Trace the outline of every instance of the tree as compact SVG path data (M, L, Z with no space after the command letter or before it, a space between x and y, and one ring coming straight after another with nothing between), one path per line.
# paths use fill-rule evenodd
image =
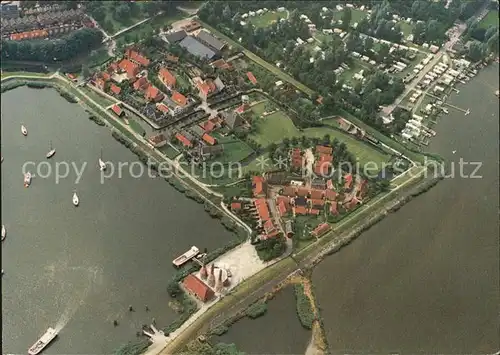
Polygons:
M365 52L369 52L373 47L374 41L371 37L366 37L364 41L364 50Z
M499 51L499 35L497 31L491 38L490 37L487 43L488 50L496 55L498 55Z
M485 54L485 51L483 45L479 42L472 42L469 48L468 55L469 58L474 61L478 61L484 58Z
M128 3L121 3L120 5L116 7L114 14L114 18L118 20L119 21L127 20L130 18L131 14L130 5L129 7Z
M81 76L85 79L90 77L90 71L87 65L82 65Z

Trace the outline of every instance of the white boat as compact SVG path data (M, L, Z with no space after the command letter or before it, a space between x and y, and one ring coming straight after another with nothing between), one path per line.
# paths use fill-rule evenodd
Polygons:
M3 241L6 237L6 230L4 225L2 225L1 234L1 241Z
M198 255L199 254L199 250L196 246L192 246L190 249L180 256L173 260L173 262L174 266L179 267Z
M76 192L74 192L73 196L72 201L74 205L74 206L78 206L79 204L79 200L78 196Z
M50 141L49 145L49 149L50 149L46 155L46 158L49 159L56 153L56 150L52 148L52 144Z
M30 172L26 172L28 173L25 173L24 178L24 185L25 187L29 187L31 183L32 176Z
M43 334L37 342L30 348L29 347L28 354L31 355L36 355L40 353L57 335L57 331L53 328L49 327L45 334Z
M99 163L99 167L101 171L105 171L106 169L106 164L102 159L102 148L101 151L101 155L98 162Z
M1 160L2 163L4 159L4 158L2 155Z
M27 136L28 132L25 126L23 125L21 125L21 133L25 136Z

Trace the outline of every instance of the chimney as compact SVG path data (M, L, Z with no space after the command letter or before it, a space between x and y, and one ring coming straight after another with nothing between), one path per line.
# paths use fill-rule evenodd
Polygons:
M208 285L211 287L213 287L215 283L214 268L214 264L211 265L210 273L208 277Z
M203 264L200 271L200 276L202 280L205 280L206 279L208 275L207 274L207 270L205 264Z
M216 284L215 290L218 292L221 290L223 285L222 284L222 271L223 270L219 269L219 274Z

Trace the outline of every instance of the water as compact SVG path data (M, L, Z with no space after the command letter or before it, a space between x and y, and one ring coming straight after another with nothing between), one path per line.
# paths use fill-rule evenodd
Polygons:
M492 353L498 350L500 329L498 317L500 301L499 281L499 192L498 98L493 94L498 87L498 64L485 70L467 85L459 87L460 93L453 96L450 103L472 110L468 117L451 109L449 115L441 117L435 129L438 133L429 149L456 163L460 160L483 162L480 172L482 179L449 179L442 182L372 228L347 247L324 261L316 268L313 277L316 293L325 323L327 337L332 353L443 353L447 354L470 353ZM465 170L472 174L473 167Z
M229 344L234 343L240 351L250 354L304 354L311 336L311 332L307 329L303 328L296 314L296 302L293 287L286 287L277 294L274 299L268 302L268 309L265 315L253 320L246 317L240 320L229 328L229 331L223 335L214 339L214 342L220 342Z
M65 101L54 90L19 88L2 95L2 157L2 222L7 227L7 238L2 244L2 267L5 272L2 279L2 339L3 353L24 353L49 326L60 328L60 335L45 353L87 354L110 353L124 343L134 339L136 331L155 316L159 326L165 326L177 316L169 307L166 286L175 271L170 261L193 245L211 249L222 246L233 238L218 221L210 218L202 206L186 198L161 179L133 178L125 167L120 178L116 175L101 185L97 163L102 147L104 159L115 163L137 161L136 156L112 138L109 129L97 126L79 106ZM88 163L79 184L75 184L76 173L56 184L54 178L33 177L31 188L24 188L21 167L25 161L43 162L51 140L57 153L49 162L54 169L56 162L73 161L79 169L84 162ZM75 188L80 198L80 207L72 206L72 195ZM25 124L29 132L28 137L22 137L20 130L21 123ZM128 313L128 305L134 305L136 312ZM115 328L112 322L115 318L121 324ZM135 165L133 173L138 174L140 169ZM145 312L145 305L149 306L151 312Z

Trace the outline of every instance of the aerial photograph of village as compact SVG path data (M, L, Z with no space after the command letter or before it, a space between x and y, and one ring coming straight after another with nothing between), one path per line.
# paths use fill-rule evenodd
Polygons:
M500 348L499 143L499 0L195 1L74 1L1 1L1 84L2 354L235 355L266 354L499 354Z

